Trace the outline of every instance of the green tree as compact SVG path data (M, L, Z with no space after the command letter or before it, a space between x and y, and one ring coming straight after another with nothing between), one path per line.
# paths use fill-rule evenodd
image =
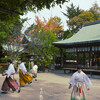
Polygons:
M76 7L72 4L74 3L72 3L69 8L67 5L66 9L67 7L66 12L67 13L62 12L68 19L68 20L73 18L73 17L77 16L81 13L81 9L78 7L80 6Z
M55 4L60 5L67 1L68 0L53 0L55 1L51 0L0 0L0 18L3 22L3 20L7 20L18 17L19 15L23 15L24 13L28 11L32 11L41 10L41 9L46 7L47 8L49 9L51 6L55 6Z
M30 45L28 45L32 47L31 48L29 51L31 54L32 52L36 55L37 55L35 59L36 59L36 60L39 65L40 67L41 65L40 69L42 70L46 67L50 68L52 66L50 65L54 63L53 58L54 54L55 56L55 51L57 54L58 50L58 49L52 45L52 42L56 41L57 37L53 32L49 30L45 31L43 27L41 30L42 31L32 33L33 37Z
M10 21L1 21L0 19L0 44L1 44L6 41L8 40L9 36L13 34L14 33L21 33L21 30L23 26L23 23L28 19L22 19L18 18L18 19Z
M75 34L80 28L81 28L84 23L94 22L92 21L94 21L94 17L93 13L92 13L88 11L82 11L80 15L79 13L79 15L74 17L68 21L68 24L69 28L73 30Z
M56 17L50 18L48 22L44 19L44 21L41 21L37 16L36 19L36 25L33 25L33 29L29 32L33 35L32 40L29 46L32 47L29 51L30 52L34 52L35 55L37 55L37 58L36 58L38 62L39 63L44 65L40 65L43 67L41 68L50 67L52 66L50 65L54 62L53 60L53 56L57 54L58 52L59 54L59 49L58 49L52 45L52 41L53 42L57 41L58 37L58 35L57 34L61 31L63 27L61 27L60 22L57 20L60 19Z
M17 59L20 54L23 53L24 47L24 45L22 43L22 39L20 35L16 33L13 33L13 34L9 36L8 41L5 41L2 45L2 46L6 52L8 56L9 56L12 61Z
M30 32L30 29L31 31L34 25L33 23L31 26L26 29L24 33L26 34Z
M12 23L12 29L11 27L12 33L19 33L20 35L21 31L22 27L23 27L23 23L28 20L27 19L27 18L22 19L20 18L16 20L10 23Z
M100 19L100 9L99 5L95 2L92 6L89 11L93 13L94 15L94 19L95 21L99 19Z
M4 21L0 21L0 48L3 50L0 50L1 59L3 57L4 57L5 54L10 56L11 59L16 59L20 53L19 52L20 48L22 48L21 44L22 44L20 40L21 30L22 27L24 22L27 20L25 19L18 19L20 20L15 20L12 22L13 21L8 22L10 21L6 22ZM18 46L19 45L21 46ZM4 52L6 53L3 53Z
M66 8L66 13L64 12L62 12L67 18L66 17L67 21L66 22L68 23L66 23L68 26L68 29L64 32L63 39L71 37L73 34L74 32L75 34L74 30L75 31L74 27L75 29L74 25L68 25L69 19L70 20L74 18L74 17L79 15L80 13L81 15L82 10L78 7L80 6L77 7L73 5L73 3L69 6L71 7L66 7L67 9Z
M8 35L9 35L9 32L11 32L10 27L11 29L11 24L10 26L8 22L0 21L0 44L4 42L2 41L5 41L6 40Z

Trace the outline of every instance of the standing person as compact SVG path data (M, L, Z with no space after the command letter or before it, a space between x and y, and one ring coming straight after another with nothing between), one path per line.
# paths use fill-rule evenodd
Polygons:
M6 75L6 77L3 83L1 90L5 92L9 91L11 87L12 91L16 91L17 88L18 90L18 84L14 78L15 70L11 60L8 60L8 66L9 64L8 69L9 70L5 71L6 72L1 75L4 76Z
M22 60L24 61L19 65L19 76L20 86L24 86L27 82L28 84L32 83L33 78L31 77L27 71L26 66L25 68L26 60Z
M37 73L38 67L36 63L36 61L34 61L34 65L32 69L33 71L33 76L31 77L35 78L35 81L37 81L36 76L37 78Z
M91 82L87 75L82 71L83 67L82 65L78 65L77 70L72 76L69 82L70 86L69 84L69 90L72 86L73 88L71 95L71 100L86 100L85 96L84 87L84 82L87 89L88 90L90 90L89 86L91 86Z

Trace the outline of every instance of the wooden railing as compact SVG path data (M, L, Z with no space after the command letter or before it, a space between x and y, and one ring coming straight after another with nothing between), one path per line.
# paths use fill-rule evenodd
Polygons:
M84 65L82 66L86 69L96 69L100 70L100 66L84 66ZM64 68L77 68L77 65L64 65Z
M0 66L7 65L7 63L0 63Z
M84 73L85 72L89 72L92 77L93 72L94 73L98 73L100 76L100 69L92 69L88 68L87 70L87 68L83 68ZM66 67L68 68L63 68L64 72L64 74L66 74L66 70L69 70L70 72L77 71L77 68L73 68L69 67L71 68Z

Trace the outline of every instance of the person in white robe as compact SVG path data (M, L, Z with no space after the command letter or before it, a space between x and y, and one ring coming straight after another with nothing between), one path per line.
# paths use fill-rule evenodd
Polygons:
M33 76L31 77L35 78L35 81L37 81L36 77L37 79L37 73L38 67L35 61L34 60L34 64L32 69L33 71Z
M8 70L3 73L2 76L5 76L6 74L6 77L3 83L1 90L4 91L9 91L10 89L10 87L13 91L17 91L15 90L18 89L18 84L15 79L14 77L15 71L14 67L11 60L8 60L8 66L9 64L8 69Z
M30 74L29 76L29 72L28 74L27 70L25 66L26 62L24 59L23 61L19 66L19 76L20 86L25 86L26 83L30 84L31 83L32 83L33 78L32 78Z
M19 66L19 71L21 69L24 75L25 75L26 72L27 74L27 70L25 66L26 62L22 62Z
M71 100L86 100L85 96L84 87L84 83L88 91L89 89L90 91L90 87L92 84L90 80L86 74L82 71L83 67L82 65L78 65L77 70L72 76L70 80L69 81L69 85L70 83L69 88L69 90L72 86L73 88L71 95Z

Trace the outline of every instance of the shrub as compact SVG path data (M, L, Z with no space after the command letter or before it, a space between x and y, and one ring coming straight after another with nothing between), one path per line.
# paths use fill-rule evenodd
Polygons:
M7 62L9 59L9 57L5 57L7 58L1 58L0 61L2 63L7 63Z

